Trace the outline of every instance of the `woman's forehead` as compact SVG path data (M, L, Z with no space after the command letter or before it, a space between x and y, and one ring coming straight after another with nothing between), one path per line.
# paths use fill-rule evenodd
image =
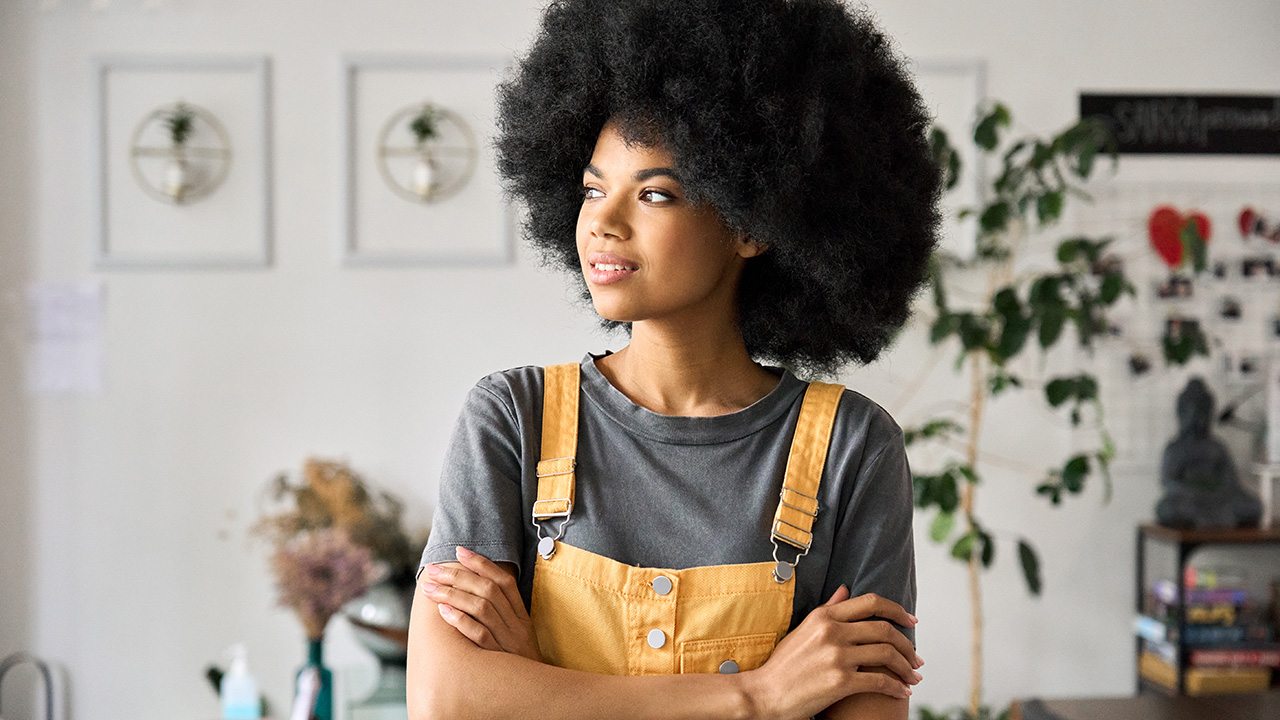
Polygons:
M613 172L624 171L628 176L637 171L652 169L674 170L675 166L674 158L671 152L657 145L641 143L624 137L617 124L610 122L603 127L597 139L589 165L585 170L601 176L609 175Z

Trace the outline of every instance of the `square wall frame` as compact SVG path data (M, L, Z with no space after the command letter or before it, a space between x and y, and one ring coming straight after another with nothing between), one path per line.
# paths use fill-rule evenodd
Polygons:
M504 197L495 172L492 146L495 124L495 88L509 67L510 58L497 55L348 55L341 60L341 81L345 98L341 123L343 154L342 174L343 216L340 256L343 266L413 267L422 266L510 265L514 257L514 211ZM418 142L411 129L415 117L428 102L437 111L437 133L426 146ZM432 183L422 182L422 147L431 147Z
M271 266L273 256L271 64L267 56L189 56L121 55L97 58L94 68L97 125L98 231L95 264L99 269L245 269ZM171 151L166 151L166 111L180 101L197 109L189 150L194 188L205 182L206 193L193 193L178 203L166 189L172 181Z

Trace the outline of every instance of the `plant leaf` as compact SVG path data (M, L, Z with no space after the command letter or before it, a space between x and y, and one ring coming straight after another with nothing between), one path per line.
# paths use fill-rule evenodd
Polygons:
M1041 347L1047 349L1056 342L1060 335L1066 319L1065 309L1060 306L1050 306L1045 309L1041 317L1038 337Z
M1039 560L1037 554L1030 544L1024 539L1020 538L1018 542L1018 550L1020 563L1026 584L1032 595L1039 596L1042 590L1042 585Z
M973 548L977 538L975 531L971 530L960 537L953 545L951 550L951 554L954 558L967 561L973 552Z
M1062 486L1071 493L1078 493L1082 491L1085 480L1089 472L1089 458L1084 455L1077 455L1069 460L1063 468L1062 477Z
M1046 398L1050 405L1057 408L1076 393L1076 382L1074 378L1055 378L1045 385L1045 392Z
M1053 191L1040 195L1037 200L1037 213L1039 220L1042 225L1054 222L1060 218L1063 208L1064 192L1060 190Z
M987 206L980 215L979 222L981 229L985 232L992 233L1002 229L1007 225L1011 212L1011 207L1007 202L1001 201L997 201Z
M939 512L931 523L930 528L930 537L935 542L941 543L950 535L954 527L955 521L955 514L948 512Z

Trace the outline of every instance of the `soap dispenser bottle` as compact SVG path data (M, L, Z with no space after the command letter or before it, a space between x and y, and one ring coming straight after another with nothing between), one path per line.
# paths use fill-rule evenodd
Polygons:
M220 688L223 720L257 720L261 718L260 707L260 698L256 682L249 672L247 662L247 652L244 644L237 644L228 650L232 658L230 669L222 678Z

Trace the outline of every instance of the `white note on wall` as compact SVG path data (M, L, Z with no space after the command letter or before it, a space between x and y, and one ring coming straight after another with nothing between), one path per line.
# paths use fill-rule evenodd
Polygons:
M27 389L32 394L99 393L103 391L105 372L105 287L101 281L32 283L28 289L28 348Z

